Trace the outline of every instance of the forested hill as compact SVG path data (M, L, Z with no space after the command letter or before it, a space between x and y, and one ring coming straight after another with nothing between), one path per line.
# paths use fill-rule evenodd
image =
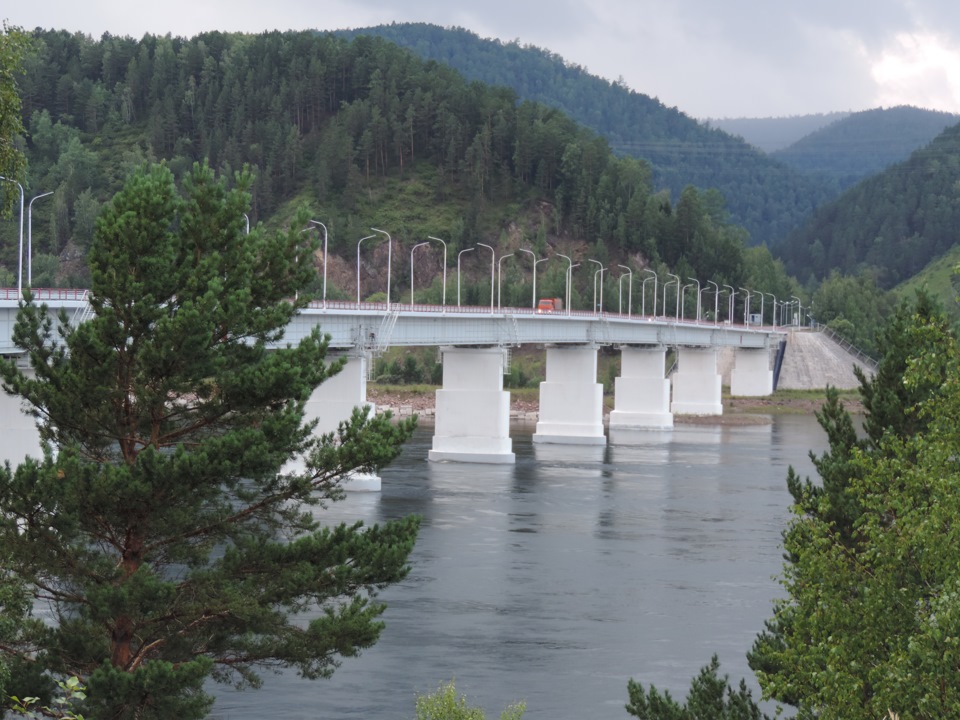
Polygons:
M946 130L927 146L913 153L909 159L863 181L817 212L811 222L796 232L780 249L790 271L803 280L811 274L822 279L834 268L849 274L864 269L874 270L881 286L889 288L919 272L929 261L940 256L957 243L957 230L960 222L960 124Z
M771 156L803 172L822 174L843 189L896 163L907 159L912 152L928 144L948 127L960 121L960 115L905 106L884 109L880 108L851 114L814 132Z
M828 125L849 115L849 112L834 112L784 117L750 118L707 118L704 122L731 134L742 138L752 145L767 153L781 150Z
M511 87L521 98L535 100L560 109L579 122L605 136L616 153L647 159L653 167L655 188L668 188L675 199L686 185L718 189L724 197L732 220L748 229L752 243L776 243L803 222L817 205L834 196L825 185L773 160L739 138L700 123L675 108L665 107L660 101L598 77L548 51L534 47L479 38L476 34L461 28L444 29L434 24L394 24L338 32L344 36L373 35L384 37L425 57L451 66L472 80Z
M28 193L56 191L33 210L34 284L81 282L50 268L82 251L89 242L99 207L118 187L131 168L147 160L164 160L178 175L200 160L224 172L250 164L256 175L251 222L287 223L293 204L306 203L330 228L330 249L350 262L358 241L372 225L387 228L404 251L431 234L446 238L453 251L481 240L500 247L532 247L542 256L557 250L582 260L586 251L603 262L633 256L639 265L665 263L681 276L695 275L736 286L744 282L743 230L727 223L716 194L687 190L674 202L653 190L649 165L631 157L616 158L605 141L553 108L518 100L512 90L466 82L460 74L375 37L348 39L310 32L251 35L206 33L190 39L148 36L139 39L37 31L20 88L28 137ZM561 294L565 268L555 261L544 270L544 291ZM511 290L531 276L517 261L505 267ZM17 248L15 223L0 224L4 249ZM14 249L1 259L7 271L15 267ZM354 290L351 272L340 291Z

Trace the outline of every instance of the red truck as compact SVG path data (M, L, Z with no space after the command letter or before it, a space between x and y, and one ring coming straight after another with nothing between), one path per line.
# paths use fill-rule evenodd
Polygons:
M539 313L543 313L558 312L563 310L563 301L559 298L541 298L538 303L536 311Z

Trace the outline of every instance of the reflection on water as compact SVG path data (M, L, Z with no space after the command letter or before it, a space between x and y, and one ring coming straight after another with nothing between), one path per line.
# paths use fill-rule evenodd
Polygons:
M382 472L382 494L352 494L323 513L329 523L359 519L371 524L417 512L424 518L408 579L382 593L388 604L381 642L357 658L347 659L330 680L309 682L288 673L266 676L264 690L241 692L219 687L215 718L412 718L416 692L429 692L448 679L493 716L513 700L526 699L530 719L625 719L626 683L632 677L684 697L690 680L715 652L730 678L751 677L744 658L780 590L774 578L781 566L780 533L787 516L786 467L792 463L802 474L812 474L807 450L822 450L826 440L812 417L782 416L769 425L742 427L677 426L675 430L614 437L609 447L532 445L529 428L514 433L515 466L427 463L432 429L423 426L394 464Z
M781 566L780 533L787 516L786 467L792 463L801 473L812 473L807 450L824 448L824 437L812 417L783 416L764 426L680 426L671 431L641 433L605 447L531 444L529 432L514 432L515 466L427 463L432 429L423 426L401 456L383 475L381 495L351 495L327 511L330 522L360 518L372 523L416 512L424 518L407 581L384 592L386 628L378 644L358 658L346 660L331 680L309 683L289 674L267 677L264 691L240 694L221 689L214 715L226 718L258 718L265 714L292 718L411 717L416 693L428 692L454 677L459 690L494 716L511 701L526 699L528 719L625 718L626 682L631 677L684 697L692 677L717 652L724 673L753 682L744 658L780 590L774 578Z

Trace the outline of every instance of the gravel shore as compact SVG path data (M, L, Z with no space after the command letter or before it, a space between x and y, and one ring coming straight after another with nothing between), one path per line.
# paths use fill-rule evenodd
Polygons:
M723 400L724 416L674 416L674 422L688 424L711 424L746 425L768 423L771 415L790 413L811 414L820 409L823 403L821 398L772 397L767 398L727 398ZM416 414L425 418L434 416L435 410L435 396L433 391L405 391L392 388L385 390L371 384L368 388L368 400L376 405L378 411L391 410L394 415L402 417ZM538 414L538 401L511 395L511 418L536 422ZM843 400L847 409L854 414L862 412L862 406L857 400ZM605 406L605 416L611 408Z

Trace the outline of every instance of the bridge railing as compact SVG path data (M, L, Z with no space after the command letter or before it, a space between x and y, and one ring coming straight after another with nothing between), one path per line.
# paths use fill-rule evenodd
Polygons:
M661 315L655 316L618 312L582 310L564 310L548 312L539 312L533 308L450 305L416 304L393 302L361 302L341 300L314 300L307 305L310 310L333 310L384 313L389 311L402 313L465 314L523 315L561 318L565 317L646 321L671 323L676 325L709 326L731 330L748 330L780 329L776 327L722 321L698 320L671 315L665 316ZM31 288L35 300L42 302L86 302L90 290L80 288ZM0 301L17 301L20 296L16 288L0 288Z
M588 310L565 310L544 312L531 308L462 305L441 305L394 302L361 302L341 300L314 300L307 305L310 310L332 310L382 313L387 312L445 314L460 314L527 315L543 317L566 317L634 320L651 322L658 321L681 325L706 326L728 329L779 330L779 327L723 321L718 322L704 319L698 320L671 315L665 316L656 316L605 311L601 313Z
M42 302L57 301L73 301L80 302L86 300L89 290L85 289L63 288L31 288L34 299ZM0 288L0 300L17 301L22 297L16 288Z

